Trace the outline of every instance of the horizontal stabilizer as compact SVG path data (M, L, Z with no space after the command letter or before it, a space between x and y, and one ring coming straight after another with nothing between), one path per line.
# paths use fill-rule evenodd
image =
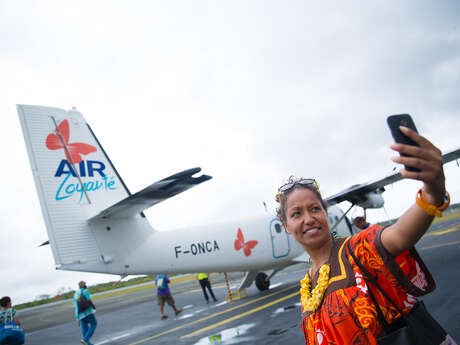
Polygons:
M193 177L191 176L201 171L201 168L192 168L168 177L154 183L148 187L126 198L102 211L90 220L113 218L120 218L132 216L160 202L172 197L193 187L212 178L211 176L206 175L202 175L198 177Z

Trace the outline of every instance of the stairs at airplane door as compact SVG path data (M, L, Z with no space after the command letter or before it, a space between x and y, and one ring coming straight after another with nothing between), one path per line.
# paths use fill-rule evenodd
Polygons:
M242 289L240 290L234 290L230 292L233 301L242 299L248 297L246 289ZM230 300L230 296L228 295L226 295L225 299L226 301Z

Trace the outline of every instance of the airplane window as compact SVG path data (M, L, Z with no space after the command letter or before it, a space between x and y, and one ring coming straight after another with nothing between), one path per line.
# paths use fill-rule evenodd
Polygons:
M275 226L275 230L277 233L281 233L281 227L279 223L275 223L274 228Z

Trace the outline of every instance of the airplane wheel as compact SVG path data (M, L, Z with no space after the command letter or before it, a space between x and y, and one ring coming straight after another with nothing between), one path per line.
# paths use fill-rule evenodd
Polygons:
M265 273L261 272L260 272L256 275L255 282L255 283L257 287L260 291L264 291L268 289L270 285L270 281L266 278L268 277Z

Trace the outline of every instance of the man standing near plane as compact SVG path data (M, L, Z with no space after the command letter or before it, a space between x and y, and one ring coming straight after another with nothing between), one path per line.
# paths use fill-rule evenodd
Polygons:
M199 273L197 276L197 278L201 287L203 291L204 297L206 301L207 305L209 303L209 299L208 295L206 291L206 287L208 289L215 303L217 300L212 290L211 285L209 278L209 275L206 273Z
M155 283L157 288L157 298L158 304L160 309L161 319L165 319L168 318L168 315L164 313L164 306L167 302L173 309L176 315L183 311L180 308L176 308L175 303L170 291L169 286L170 281L166 274L158 274L155 279Z
M79 285L79 290L75 292L73 301L74 305L76 318L81 328L82 336L81 343L85 345L93 345L90 340L97 326L97 321L94 314L96 310L96 308L91 300L90 294L84 281L80 281L78 285Z
M364 217L360 216L354 218L353 223L357 228L361 230L370 229L380 229L381 227L380 225L368 223L366 220L365 215Z

